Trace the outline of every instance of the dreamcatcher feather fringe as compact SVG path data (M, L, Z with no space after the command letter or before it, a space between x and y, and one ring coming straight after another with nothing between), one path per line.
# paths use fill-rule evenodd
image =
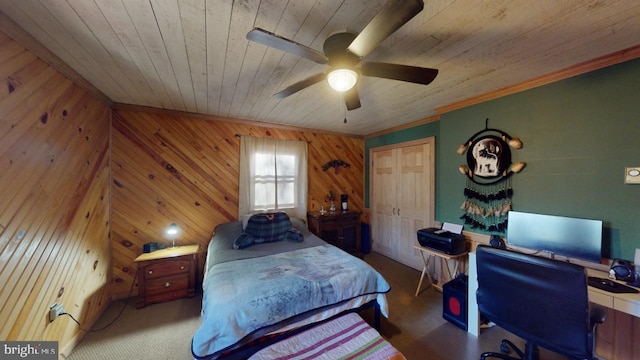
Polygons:
M468 178L464 192L465 200L459 208L465 212L460 218L473 229L477 229L486 230L492 232L505 232L507 227L507 214L512 208L512 203L511 199L513 195L511 177L504 180L490 185L477 184Z

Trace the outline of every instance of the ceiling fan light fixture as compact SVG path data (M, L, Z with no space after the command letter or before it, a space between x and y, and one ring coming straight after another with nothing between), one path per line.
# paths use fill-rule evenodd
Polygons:
M431 83L438 73L438 69L433 69L407 65L368 61L359 66L362 60L383 41L408 22L425 8L423 0L386 0L386 3L358 34L348 31L336 32L330 35L324 40L321 52L308 46L280 36L266 30L256 27L247 34L247 40L271 47L298 56L306 58L319 64L327 64L329 69L315 74L289 86L273 95L280 99L287 97L326 79L332 89L342 93L342 98L348 111L362 107L357 84L360 76L381 78L427 85Z
M355 86L358 78L358 74L353 70L346 68L338 68L328 72L327 79L330 86L335 90L339 92L344 92L349 90Z

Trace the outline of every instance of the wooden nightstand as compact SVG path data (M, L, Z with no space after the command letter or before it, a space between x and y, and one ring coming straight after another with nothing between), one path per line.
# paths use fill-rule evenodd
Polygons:
M197 253L200 245L189 245L159 250L149 253L143 253L134 260L138 263L138 279L139 287L137 303L137 308L142 308L148 305L172 300L183 297L191 297L195 295L195 284L197 265Z
M354 211L327 213L323 215L318 212L308 212L307 217L309 230L317 236L331 244L340 248L358 257L362 258L361 243L361 224L360 219L361 213Z

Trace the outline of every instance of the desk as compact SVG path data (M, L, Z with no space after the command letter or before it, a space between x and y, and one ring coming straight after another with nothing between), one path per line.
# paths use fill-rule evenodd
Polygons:
M460 258L467 255L467 251L460 254L450 255L423 247L414 243L413 247L419 250L424 264L421 276L416 290L415 297L419 294L425 274L425 272L431 284L437 289L442 292L442 284L446 282L445 278L441 278L438 284L434 283L428 271L427 271L430 260L433 257L438 257L442 259L443 267L446 271L445 275L449 275L447 281L454 278L458 271L459 263ZM452 273L448 263L449 260L454 260L454 268Z
M640 318L640 293L613 293L592 287L588 285L588 295L591 302ZM468 311L468 332L476 336L480 335L480 319L475 295L478 286L477 281L476 253L469 253ZM606 278L608 274L605 272L591 269L587 269L588 275Z
M613 293L590 286L588 286L588 295L591 302L604 306L608 308L623 312L636 317L640 318L640 293ZM601 271L591 269L587 269L588 276L594 276L604 278L608 278L608 273ZM617 281L623 283L625 282Z

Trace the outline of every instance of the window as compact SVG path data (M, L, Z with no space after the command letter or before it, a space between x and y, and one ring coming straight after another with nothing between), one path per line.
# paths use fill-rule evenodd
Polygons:
M239 218L246 214L264 211L284 211L291 215L302 218L306 217L307 175L307 147L305 142L255 138L243 136L241 140L239 198Z
M253 206L253 210L290 209L295 208L295 164L296 160L295 155L278 155L266 153L254 153L254 163L255 173L253 177L254 189L255 197Z

